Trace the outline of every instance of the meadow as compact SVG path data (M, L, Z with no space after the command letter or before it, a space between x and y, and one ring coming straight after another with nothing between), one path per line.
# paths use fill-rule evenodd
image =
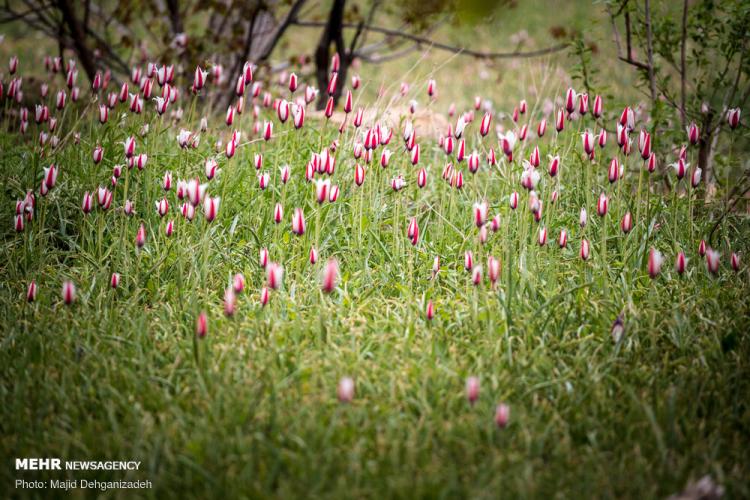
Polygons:
M679 141L649 133L648 110L634 98L590 95L573 83L561 85L554 66L517 67L525 90L489 85L462 92L462 81L434 77L455 60L409 66L388 83L356 74L334 84L347 89L329 118L308 102L313 83L286 72L270 81L254 82L251 64L241 74L242 100L215 114L206 113L217 74L205 66L170 79L168 65L142 66L123 94L120 81L94 88L65 61L52 60L47 96L32 95L32 108L14 101L9 82L44 61L24 60L5 77L0 141L2 260L0 267L0 358L2 405L0 452L4 464L21 457L143 461L139 472L24 473L23 478L124 480L150 479L153 490L104 492L106 496L187 497L479 497L667 497L707 474L733 498L750 497L750 407L749 271L750 223L742 210L726 210L725 192L708 195L697 164L697 128L681 131ZM745 124L728 113L717 177L744 161ZM18 473L9 466L0 468L0 484L8 496L41 496L11 487ZM459 95L452 114L444 94ZM238 75L228 75L230 93Z

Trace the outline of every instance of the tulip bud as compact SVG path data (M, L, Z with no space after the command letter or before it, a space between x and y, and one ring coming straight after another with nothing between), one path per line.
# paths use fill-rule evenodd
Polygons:
M205 337L208 331L207 316L205 312L201 312L198 316L196 320L196 324L195 328L196 336L201 339Z
M508 405L502 403L497 405L495 415L495 421L496 425L500 428L505 428L508 422L510 414L510 409Z
M480 285L482 280L482 267L481 265L477 265L472 268L472 283L476 286Z
M63 301L65 305L71 305L75 301L76 297L76 287L72 281L64 281L62 289L62 293Z
M479 396L480 388L480 381L478 377L472 376L467 378L466 383L466 396L468 401L472 405L476 402Z
M602 99L600 95L597 95L595 98L593 107L592 111L592 115L596 118L599 118L602 114Z
M559 247L562 248L566 248L567 244L567 231L564 229L562 229L559 236L558 243Z
M590 245L587 239L582 239L580 247L580 255L581 259L585 261L589 258L590 250Z
M735 129L739 126L740 122L741 110L740 108L733 108L728 110L727 115L727 123L731 129Z
M707 268L710 273L715 274L718 272L720 258L720 254L716 251L710 248L708 248L705 255L706 257Z
M305 231L305 221L303 212L301 208L295 208L295 210L292 219L292 232L298 235L303 235Z
M687 129L688 139L690 144L694 145L698 144L700 137L700 132L698 127L693 121Z
M677 273L681 275L685 272L686 266L686 258L684 252L680 251L677 255L675 263L675 269Z
M620 225L622 230L624 234L628 234L632 229L633 224L632 217L631 213L629 211L624 214L624 215L621 220L621 224Z
M323 292L327 293L331 293L336 287L338 279L339 272L339 268L338 263L336 259L330 259L326 264L322 277L322 288Z
M661 267L663 262L663 258L661 254L657 249L651 248L649 253L648 264L648 270L649 276L653 279L657 277L660 272Z
M165 227L165 233L167 237L171 237L173 233L174 227L174 223L171 219Z
M565 119L563 110L560 108L557 112L556 120L555 124L557 133L558 132L559 134L564 128Z
M707 248L705 240L701 240L699 244L698 251L699 255L703 258L706 254Z
M27 302L31 303L35 301L37 296L38 288L36 283L33 279L28 285L26 294L26 298Z
M547 239L547 229L544 227L540 227L538 237L538 244L543 247L546 243Z
M732 269L737 273L740 269L740 257L737 253L733 252L731 254L730 261Z
M598 200L597 205L597 212L599 216L605 216L608 210L608 199L606 195L602 192Z
M355 385L353 379L346 377L342 377L338 384L337 391L337 397L341 403L351 403L353 399L355 391Z
M136 245L138 249L142 248L145 245L146 239L145 225L141 224L137 232L136 239Z

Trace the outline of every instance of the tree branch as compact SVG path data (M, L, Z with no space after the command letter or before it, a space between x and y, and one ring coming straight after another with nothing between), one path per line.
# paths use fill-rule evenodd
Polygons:
M568 44L565 43L541 49L524 52L519 51L509 52L485 52L468 49L464 47L458 47L434 41L427 38L412 34L398 31L376 26L369 26L367 30L393 37L404 38L415 42L419 45L428 45L433 48L480 59L500 59L525 58L542 56L568 49ZM317 28L324 27L326 23L315 21L296 21L292 24L302 27ZM359 24L345 23L341 26L346 29L356 29Z

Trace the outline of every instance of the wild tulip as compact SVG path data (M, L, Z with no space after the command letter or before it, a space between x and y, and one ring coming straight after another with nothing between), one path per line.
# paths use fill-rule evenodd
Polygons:
M355 184L360 187L363 183L365 178L365 170L361 165L357 164L355 166L355 174L354 178L355 180Z
M612 338L615 343L619 343L624 333L624 323L622 317L622 315L618 315L616 319L613 323L610 333Z
M52 189L55 186L58 174L58 170L55 164L51 164L50 166L43 169L44 171L44 183L48 189Z
M136 144L135 138L132 135L125 140L123 144L124 148L124 153L126 158L130 158L134 155Z
M652 152L650 156L649 157L647 164L647 169L649 173L653 173L656 169L657 165L657 161L655 153Z
M588 112L589 104L589 96L586 92L579 95L578 108L578 115L583 116Z
M482 280L482 267L481 265L477 265L472 268L472 283L476 286L480 285Z
M331 293L336 287L338 281L339 273L339 268L338 263L336 259L330 259L326 264L324 271L323 270L321 289L326 293Z
M306 112L304 106L294 104L292 109L293 119L293 123L296 129L302 128L304 124Z
M410 220L407 231L407 236L411 241L412 245L416 245L418 243L419 235L419 228L418 223L416 217L412 217Z
M602 106L602 97L599 95L597 95L594 100L594 102L592 110L592 115L596 118L598 118L602 116L603 109Z
M688 126L687 130L688 140L691 145L695 145L698 144L700 137L700 131L697 125L693 122Z
M470 172L474 174L478 171L480 160L478 151L473 151L468 157L467 161L467 165Z
M564 112L561 108L557 112L555 125L556 129L556 130L559 134L564 128L565 121Z
M494 148L489 148L488 152L487 153L487 164L491 166L494 166L498 164Z
M344 112L347 114L351 112L352 110L353 104L352 91L348 90L346 95L344 107Z
M111 276L110 283L110 287L113 289L117 289L119 286L121 278L119 273L114 272Z
M454 148L454 144L453 137L449 136L444 139L443 144L443 150L445 151L446 155L451 155L453 152Z
M76 299L76 287L72 281L64 281L62 288L62 293L63 301L65 305L71 305Z
M263 137L265 141L269 141L272 137L273 131L273 123L269 121L265 121L264 123L263 130Z
M301 208L296 208L293 215L292 220L292 230L294 234L299 235L303 235L305 231L305 221L303 212Z
M543 118L542 119L539 123L536 128L536 134L539 138L544 137L544 134L547 130L547 120Z
M436 255L433 260L432 274L432 278L434 279L438 273L440 269L440 256Z
M435 307L432 300L428 300L425 311L425 316L428 321L430 321L434 318L435 312Z
M280 177L282 184L286 184L289 180L290 176L290 169L288 165L283 165L285 166L280 167Z
M277 290L281 287L283 278L284 270L280 264L272 262L269 262L266 269L267 271L267 283L269 288L273 290Z
M269 185L270 181L270 176L268 172L262 172L257 175L259 188L264 191Z
M94 164L98 164L102 161L104 152L103 148L99 145L97 145L94 149L92 155L92 157Z
M142 223L137 231L136 238L136 247L140 249L141 248L145 245L146 239L146 234L145 227Z
M200 184L199 179L191 179L187 184L187 193L188 199L193 206L199 205L205 196L206 188L206 184Z
M628 210L624 215L621 220L620 226L623 233L628 234L632 229L633 225L632 216Z
M653 279L659 275L663 261L663 257L659 251L653 248L651 248L649 252L648 265L648 272L649 276Z
M332 185L329 191L328 200L328 201L332 203L336 201L338 198L340 191L338 185Z
M224 312L225 316L229 317L233 316L236 310L237 305L236 300L236 295L233 287L228 287L225 289L223 302L224 306Z
M492 114L488 112L489 113L485 113L480 124L480 133L484 138L488 134L490 130Z
M685 272L686 268L686 258L685 254L681 250L677 255L675 262L675 269L677 273L681 275Z
M564 229L562 229L559 235L558 242L558 246L561 248L566 248L567 244L568 234L567 236L567 231Z
M713 274L717 273L719 268L720 256L719 252L716 251L711 248L708 248L705 254L707 266L708 271Z
M155 202L157 212L159 216L164 217L168 212L169 208L169 204L167 198L163 198L162 200Z
M686 175L687 169L690 166L682 159L678 159L678 161L672 165L675 170L676 175L679 181Z
M593 133L589 130L587 130L581 135L583 148L587 155L591 155L594 150L595 146L594 138Z
M144 153L141 153L136 156L134 160L136 166L137 166L138 170L143 170L147 164L148 159L148 155Z
M267 249L268 248L261 248L259 251L259 264L264 270L267 266L269 261L269 253Z
M37 296L38 288L36 282L33 280L29 282L26 293L26 298L27 302L31 303L35 301Z
M338 400L342 403L351 403L353 399L355 390L355 385L353 380L349 377L344 377L340 379L337 388L337 394Z
M165 227L165 233L167 237L171 237L173 233L174 229L174 224L173 220L170 220Z
M514 191L514 192L511 193L509 200L510 207L514 210L518 207L518 203L519 197L518 193Z
M480 243L480 244L484 245L486 242L488 238L488 229L486 225L483 225L479 230L478 239Z
M582 207L579 216L579 223L581 228L585 227L587 223L587 212L585 208L586 207Z
M626 106L621 114L619 121L620 125L627 128L629 130L633 130L635 125L635 118L634 111L628 106Z
M427 172L425 168L424 167L419 170L417 178L417 184L420 189L425 187L426 186L427 178Z
M87 214L91 212L92 208L92 195L87 190L84 194L82 204L82 210L84 214Z
M214 221L218 213L220 200L219 197L214 197L206 196L204 200L203 209L206 220L210 222Z
M293 93L297 90L298 86L298 80L297 75L293 72L292 72L289 77L288 87L291 93Z
M599 216L605 216L608 210L608 199L606 195L602 192L598 200L597 205L597 212Z
M363 119L364 114L364 110L362 108L358 108L357 112L355 113L355 117L353 121L355 128L359 128L361 126Z
M488 273L488 277L493 286L493 288L499 278L500 274L501 267L500 260L493 256L489 256L487 261Z
M327 199L328 195L328 191L330 188L330 180L326 179L319 179L315 181L315 189L316 199L319 204L322 204Z
M728 110L727 115L727 123L731 129L735 129L739 126L740 122L741 110L740 108L733 108Z
M456 188L457 189L462 189L463 185L463 173L460 171L454 171L451 180L451 186Z
M558 173L560 165L560 158L559 156L555 156L550 158L549 173L550 177L556 177Z
M14 216L14 228L16 232L23 232L24 228L24 219L23 215L19 214Z
M391 179L391 187L393 191L397 192L404 188L406 186L406 182L405 181L401 175Z
M359 75L352 75L351 80L351 84L353 89L355 89L355 90L359 88L361 84L361 79Z
M494 234L495 232L499 231L500 227L501 220L500 218L500 214L498 214L491 220L490 227Z
M494 421L498 428L505 428L508 423L510 415L510 409L508 405L502 403L496 406Z
M196 320L195 331L197 338L205 338L208 332L208 321L207 316L205 312L201 312L198 316Z
M382 151L381 156L380 163L383 168L385 168L388 166L392 153L388 148L386 148Z
M703 258L706 254L707 250L707 246L705 240L701 240L699 244L698 251L699 255Z
M312 265L316 264L319 259L319 254L316 248L314 246L310 248L309 257L309 263Z
M701 169L697 167L693 169L691 176L691 186L696 189L699 185L701 180L702 173L702 169Z
M738 253L732 252L731 254L730 261L732 269L737 273L740 269L740 257Z
M608 171L608 179L610 183L616 182L619 178L620 167L618 157L613 157L609 164Z
M420 148L419 144L416 144L412 150L411 153L411 161L412 165L416 165L419 163L420 153Z
M473 255L470 249L465 252L464 259L464 266L467 271L471 271L473 268Z
M475 224L477 227L481 227L485 224L487 217L488 206L486 202L482 201L483 202L476 202L473 207L474 219Z
M329 79L327 87L327 91L328 95L332 97L335 93L338 81L338 73L336 72L332 72Z
M590 245L587 239L582 239L580 247L580 255L581 259L585 261L588 260L590 253Z
M546 245L547 239L547 229L544 227L540 227L538 237L538 242L539 246L542 246Z
M263 287L260 292L259 301L262 307L265 307L268 303L270 299L270 293L268 288L267 287Z
M130 200L126 200L125 204L124 205L124 213L129 216L130 216L134 215L135 211L135 206L134 202Z
M575 107L577 95L573 88L569 88L566 93L565 104L565 109L569 114L575 112Z
M429 97L434 97L437 91L437 85L435 80L431 78L428 82L427 89L427 93Z
M289 102L285 100L281 100L278 106L277 111L277 115L281 123L285 123L289 117L290 111L290 106Z

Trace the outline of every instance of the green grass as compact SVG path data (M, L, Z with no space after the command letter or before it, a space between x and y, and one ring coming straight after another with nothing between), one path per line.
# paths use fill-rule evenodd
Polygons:
M682 181L680 197L662 193L656 177L637 192L641 162L636 150L627 161L625 178L610 188L605 167L617 151L613 139L594 165L582 161L575 122L556 140L552 122L544 139L519 143L514 162L489 171L484 161L476 177L464 169L465 188L454 191L439 177L446 157L427 133L418 136L430 182L422 191L402 147L398 122L390 147L395 153L387 170L373 164L361 189L353 184L352 129L341 137L333 182L342 188L339 201L318 206L303 172L311 153L336 138L335 128L310 119L300 133L277 122L273 141L245 143L231 160L217 154L221 171L207 189L222 198L218 219L207 224L200 209L191 224L182 219L173 189L168 195L171 214L160 220L154 208L166 169L179 178L199 177L218 137L226 142L229 130L216 118L196 150L179 150L174 137L180 128L158 121L149 102L143 115L96 125L92 109L68 107L60 125L62 138L74 127L82 133L79 147L69 137L60 150L40 156L33 121L26 137L1 132L2 260L0 267L0 389L2 396L0 485L8 495L32 496L40 492L13 490L15 478L150 479L155 488L140 495L176 497L663 497L681 490L688 481L710 473L733 497L749 497L750 369L748 267L734 273L727 262L731 250L747 256L750 234L747 215L730 213L713 244L723 253L720 273L710 276L696 250L722 207L718 202L698 204L703 187L693 193L693 218ZM540 196L547 201L553 184L545 172L548 152L562 154L558 204L545 203L543 221L550 234L546 247L536 245L537 229L520 182L520 162L537 143L542 153ZM115 189L113 208L84 216L80 209L83 192L107 184L114 164L121 163L123 138L137 133L144 121L151 125L147 138L137 137L137 151L150 155L145 171L126 171ZM14 457L142 460L138 473L21 473L13 470ZM61 169L56 188L38 201L34 219L20 235L13 231L12 208L28 187L40 185L41 168L54 161ZM266 277L257 260L263 246L285 267L284 285L263 309L257 301ZM487 255L502 259L502 274L495 291L485 281L475 289L462 265L465 249L486 269ZM470 207L483 198L503 221L484 246L479 245ZM223 290L237 271L248 280L233 318L222 316ZM335 256L343 274L334 294L320 292L321 265ZM541 100L563 91L548 73L523 72ZM335 386L342 376L354 377L357 392L351 405L338 403ZM263 152L272 187L261 192L252 162L255 152ZM645 269L652 245L666 256L660 277L651 281ZM464 397L465 379L472 374L481 378L480 400L471 407ZM289 231L294 207L304 207L308 231L300 238ZM467 152L496 144L477 136L479 116L467 130ZM78 302L64 307L59 290L68 278L78 285ZM510 424L497 429L492 418L499 401L511 405ZM414 95L424 103L423 84L431 68L418 67L412 76ZM619 221L627 209L641 214L629 236L619 231ZM194 321L202 310L209 316L207 338L195 340ZM412 215L420 220L420 242L412 248L405 231ZM594 202L602 189L611 196L609 214L598 218ZM688 254L688 272L680 278L672 268L678 248ZM614 343L609 328L622 313L626 335ZM134 239L141 221L149 233L145 248L137 253ZM36 303L25 303L25 288L32 278L40 285ZM285 222L276 228L272 221L273 205L283 199ZM581 237L591 240L591 258L585 263L577 256ZM95 143L105 146L105 161L96 167L89 156ZM126 182L137 215L122 215ZM282 188L277 167L289 163L293 178ZM408 186L396 195L388 182L400 172ZM318 246L322 260L312 268L306 260L312 243ZM522 195L518 211L510 211L507 198L514 189ZM434 255L441 255L442 267L436 280L429 280ZM436 303L436 317L428 323L423 310L428 299ZM568 249L556 248L560 228L570 232ZM534 125L541 115L537 99L527 96ZM580 230L577 215L585 204L590 224ZM113 270L123 275L119 290L108 288ZM175 219L175 235L164 236L166 219ZM249 132L252 118L245 113L238 127ZM617 104L607 102L608 114L617 115ZM486 87L481 94L494 99L497 91ZM739 161L737 150L723 165Z

